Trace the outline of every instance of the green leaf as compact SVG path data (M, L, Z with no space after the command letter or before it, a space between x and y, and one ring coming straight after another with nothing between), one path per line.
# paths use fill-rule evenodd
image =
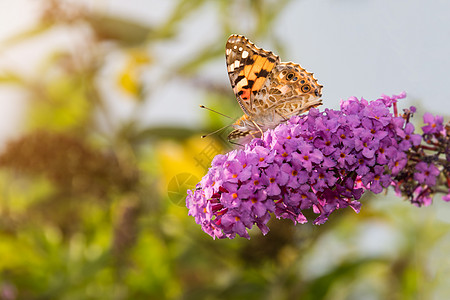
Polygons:
M178 4L176 5L174 10L173 10L171 15L163 25L159 27L158 32L158 37L163 38L171 37L175 35L177 31L177 26L180 22L188 17L190 13L196 11L206 0L179 0Z
M373 259L360 259L353 261L344 262L340 265L333 269L328 273L315 279L305 286L306 288L304 293L302 299L307 300L309 299L314 300L326 299L327 294L333 289L334 285L338 280L342 281L342 280L354 278L361 269L368 266L369 264L382 262L384 261L379 259L375 258Z
M205 46L203 51L199 52L193 59L182 65L180 67L176 72L178 72L184 75L190 75L196 71L206 63L220 56L224 55L224 47L223 43L219 41L220 42L215 42L210 46Z
M22 42L24 42L30 39L46 32L50 29L51 29L54 24L55 23L47 22L40 22L40 23L36 25L31 28L4 40L2 42L0 50L0 51L5 49L4 48L10 47Z
M177 127L161 126L159 127L153 127L145 129L135 135L133 139L136 141L143 141L151 139L169 139L180 140L188 138L194 135L200 133L196 130L183 127Z
M95 14L91 14L86 19L90 24L99 39L104 40L109 40L117 42L123 46L128 47L134 47L146 43L149 36L154 32L152 28L141 23L116 16L101 15Z
M4 71L3 74L0 74L0 84L12 84L25 85L27 84L27 80L25 78L18 74L12 71Z
M28 119L29 124L32 128L49 129L54 129L58 131L73 129L78 129L84 126L92 112L91 107L91 103L86 96L86 88L82 81L76 78L65 76L47 83L42 88L40 94L35 94L32 105L32 109L29 110L30 116Z

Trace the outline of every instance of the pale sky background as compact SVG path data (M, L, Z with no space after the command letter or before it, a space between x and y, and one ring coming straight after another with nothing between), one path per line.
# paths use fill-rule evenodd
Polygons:
M450 115L450 1L442 0L421 1L417 0L298 0L289 4L271 29L285 46L286 52L280 59L298 63L312 73L323 86L324 107L339 108L339 100L353 96L375 99L384 93L388 95L405 91L409 94L403 106L420 105L429 112ZM197 107L204 102L204 95L186 82L173 80L156 91L150 104L141 112L143 121L148 124L173 123L191 126L199 123L204 113ZM174 64L198 50L204 40L214 40L220 34L216 16L213 12L214 5L207 6L192 17L181 27L181 33L174 42L152 49L160 62L160 69ZM123 1L119 0L85 1L95 9L104 10L152 25L161 24L176 1L144 0ZM0 50L0 70L5 66L26 71L44 55L48 49L63 45L69 46L77 37L55 32L43 42L32 42L7 52ZM28 27L33 26L39 1L33 0L18 0L14 1L0 0L0 41ZM22 96L12 89L0 85L0 141L14 134L21 122L24 103ZM125 118L133 109L133 102L123 100L123 94L109 93L111 108L118 119ZM215 82L228 84L224 57L205 69L205 78L212 78ZM250 22L244 18L236 20L236 33L245 34ZM104 82L111 80L109 70L116 70L118 66L113 63L105 71ZM252 39L259 46L273 51L271 44ZM420 117L425 111L420 110L416 113ZM111 61L121 61L112 55ZM153 72L148 81L155 80Z

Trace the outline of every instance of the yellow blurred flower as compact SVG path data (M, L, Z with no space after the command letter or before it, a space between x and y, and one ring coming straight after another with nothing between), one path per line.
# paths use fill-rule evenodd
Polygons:
M162 176L161 185L162 192L167 191L172 201L177 202L177 200L182 201L186 195L186 190L194 188L196 183L206 174L213 158L224 150L220 142L213 138L202 139L198 136L194 136L181 143L173 141L161 141L157 147L156 153Z
M151 58L149 54L143 49L133 49L128 52L127 62L124 67L122 71L118 74L118 85L126 92L139 101L142 97L142 86L143 84L140 79L142 73L143 67L151 63Z

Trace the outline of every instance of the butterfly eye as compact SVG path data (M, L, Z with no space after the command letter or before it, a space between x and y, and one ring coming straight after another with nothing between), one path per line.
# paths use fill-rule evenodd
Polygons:
M289 73L286 77L287 80L291 80L294 76L294 74L293 73Z
M310 91L311 89L309 85L307 84L303 85L301 88L302 92L306 93Z

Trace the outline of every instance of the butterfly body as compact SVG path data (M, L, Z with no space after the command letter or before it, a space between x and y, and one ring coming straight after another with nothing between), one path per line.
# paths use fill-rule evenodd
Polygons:
M290 62L281 62L279 57L273 53L257 47L242 35L231 35L228 40L226 46L226 54L227 68L231 84L237 100L245 114L233 124L234 129L227 138L232 141L236 139L247 140L254 137L258 137L266 130L274 127L294 115L300 114L322 103L320 99L322 86L317 83L313 76L297 64Z

